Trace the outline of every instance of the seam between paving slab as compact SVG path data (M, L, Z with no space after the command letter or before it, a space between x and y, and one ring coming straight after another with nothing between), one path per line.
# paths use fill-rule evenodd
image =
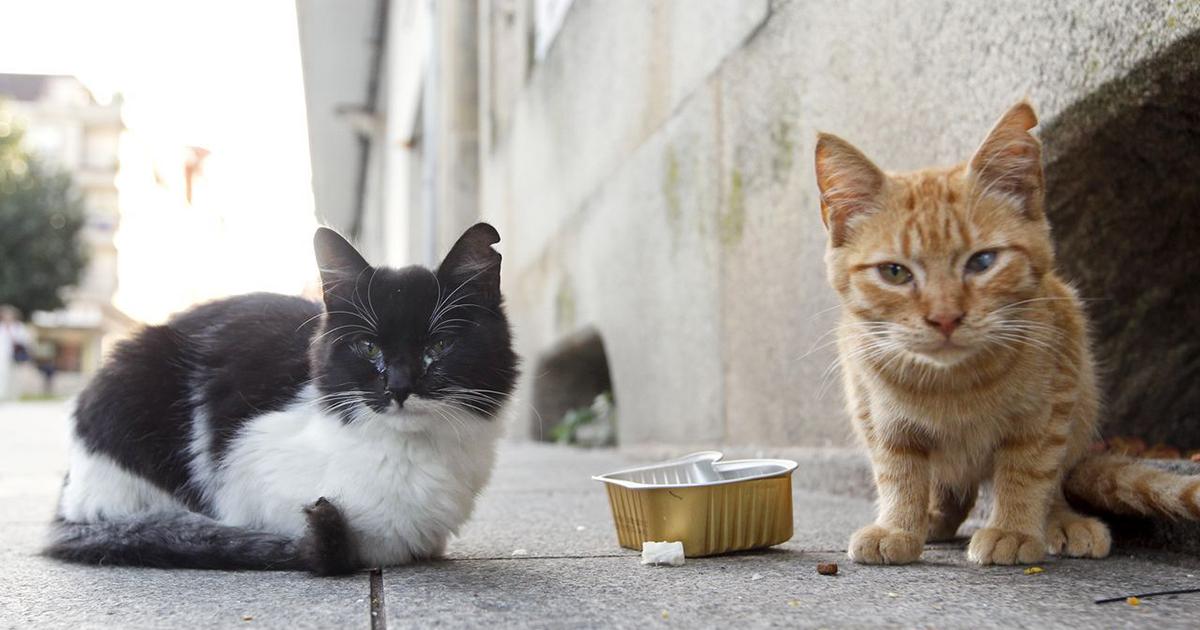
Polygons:
M617 558L626 558L635 559L639 558L638 552L629 549L628 553L596 554L566 555L541 555L505 556L452 557L441 558L434 562L463 562L492 560L503 561L536 560ZM847 549L804 549L786 550L779 551L792 551L796 553L817 554L847 554ZM738 554L729 554L722 556L712 556L707 558L736 557ZM691 558L695 560L702 560L706 558Z
M382 573L382 569L377 568L371 570L369 580L369 589L368 608L370 623L371 630L386 630L386 612Z

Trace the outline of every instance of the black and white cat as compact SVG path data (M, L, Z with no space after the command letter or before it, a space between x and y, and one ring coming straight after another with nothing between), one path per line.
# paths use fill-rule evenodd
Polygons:
M304 569L329 574L438 556L452 533L470 516L475 498L489 478L501 425L497 417L513 388L518 369L500 293L500 255L491 246L500 240L494 227L480 223L465 232L435 272L419 266L396 269L371 267L339 234L321 227L313 239L322 277L324 306L298 297L256 293L197 306L116 346L110 359L75 403L68 472L47 555L87 563L226 569Z

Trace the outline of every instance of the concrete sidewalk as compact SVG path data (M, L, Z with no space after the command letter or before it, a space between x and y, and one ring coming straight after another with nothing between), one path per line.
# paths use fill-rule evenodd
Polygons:
M850 532L871 518L872 506L865 500L796 489L794 539L769 551L689 561L683 568L640 567L637 553L617 547L604 490L589 475L637 463L619 453L523 444L505 444L495 475L472 520L441 561L334 579L321 579L295 573L235 573L82 567L61 564L36 556L60 483L65 460L62 406L51 404L8 404L0 407L0 627L361 627L453 627L498 626L575 627L715 626L908 627L1195 627L1200 616L1200 594L1144 600L1141 606L1092 604L1093 598L1198 586L1200 559L1182 555L1120 549L1106 561L1046 560L1043 574L1025 575L1021 568L975 567L963 561L963 544L932 546L923 563L908 567L857 567L845 560L844 547ZM818 576L814 566L821 561L837 561L842 569L837 577Z

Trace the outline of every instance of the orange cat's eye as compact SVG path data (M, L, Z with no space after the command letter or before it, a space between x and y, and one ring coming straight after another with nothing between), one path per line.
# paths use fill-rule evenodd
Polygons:
M913 274L905 266L895 263L884 263L877 266L878 271L885 282L895 285L902 285L911 282L913 278Z
M967 272L980 273L990 268L994 263L997 256L995 251L982 251L975 254L970 258L966 264Z

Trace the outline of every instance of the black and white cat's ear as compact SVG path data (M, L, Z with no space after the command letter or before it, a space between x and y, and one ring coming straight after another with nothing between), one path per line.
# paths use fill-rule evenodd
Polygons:
M969 172L974 181L976 195L1000 195L1013 201L1029 219L1038 220L1044 216L1043 179L1040 141L1029 131L1039 123L1037 117L1031 105L1026 101L1021 101L1012 107L1000 118L969 162Z
M330 294L344 293L348 295L354 292L357 281L370 266L351 244L334 230L324 227L319 227L314 236L314 250L322 281L323 290L328 304Z
M502 257L491 245L500 242L500 235L494 227L486 223L478 223L465 231L442 261L437 270L437 274L443 291L449 293L464 285L490 302L498 302L500 298L500 274Z
M819 133L815 154L816 177L820 193L822 219L830 235L832 245L837 248L844 244L853 221L879 208L878 200L887 180L885 174L859 150L846 141L832 134Z

